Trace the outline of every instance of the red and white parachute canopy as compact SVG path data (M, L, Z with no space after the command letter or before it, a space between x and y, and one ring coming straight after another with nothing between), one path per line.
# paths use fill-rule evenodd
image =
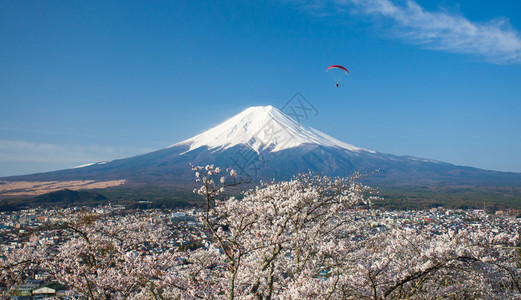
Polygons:
M344 70L347 75L349 73L347 69L344 67L340 65L333 65L329 66L326 70L326 72L333 68Z

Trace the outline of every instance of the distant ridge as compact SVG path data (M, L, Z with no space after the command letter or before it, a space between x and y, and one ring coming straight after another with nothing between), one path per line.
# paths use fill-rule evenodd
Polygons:
M8 200L0 201L0 211L13 211L25 208L40 207L63 207L89 205L97 205L105 203L108 199L106 197L98 193L89 191L75 191L67 189L56 191L40 195L20 201L10 201Z

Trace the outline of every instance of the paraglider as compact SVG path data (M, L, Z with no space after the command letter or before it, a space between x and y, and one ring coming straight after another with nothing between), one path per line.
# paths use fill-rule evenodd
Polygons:
M331 74L332 74L333 78L335 80L335 84L337 88L338 87L340 82L349 72L344 66L338 65L330 65L325 71Z

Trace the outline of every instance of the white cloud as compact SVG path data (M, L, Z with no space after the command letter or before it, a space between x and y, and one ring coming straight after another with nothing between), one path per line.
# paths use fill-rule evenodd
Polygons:
M0 140L0 162L8 162L13 163L17 162L32 163L49 163L72 164L81 164L127 157L127 156L145 153L153 150L147 148L125 147L117 147L93 145L80 145L40 143L18 140Z
M353 14L371 17L376 21L383 20L391 22L390 32L395 36L414 43L420 44L431 49L475 55L496 63L521 63L521 37L519 32L511 26L507 18L497 18L485 23L473 22L461 15L444 11L437 11L431 12L424 9L413 0L409 0L400 5L390 0L337 0L325 1L321 0L309 1L305 0L300 2L307 10L322 10L335 11L337 15L347 12ZM308 4L315 3L314 7Z

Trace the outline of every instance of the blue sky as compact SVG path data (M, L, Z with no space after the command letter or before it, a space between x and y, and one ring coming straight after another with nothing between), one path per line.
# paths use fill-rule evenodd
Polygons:
M315 0L273 1L0 1L0 176L23 174L67 168L92 162L122 158L163 148L206 130L250 106L269 105L280 107L299 90L319 110L319 115L304 122L309 125L348 143L386 153L415 156L488 169L521 172L521 4L507 0L485 1ZM325 69L330 64L344 64L351 73L337 89Z

